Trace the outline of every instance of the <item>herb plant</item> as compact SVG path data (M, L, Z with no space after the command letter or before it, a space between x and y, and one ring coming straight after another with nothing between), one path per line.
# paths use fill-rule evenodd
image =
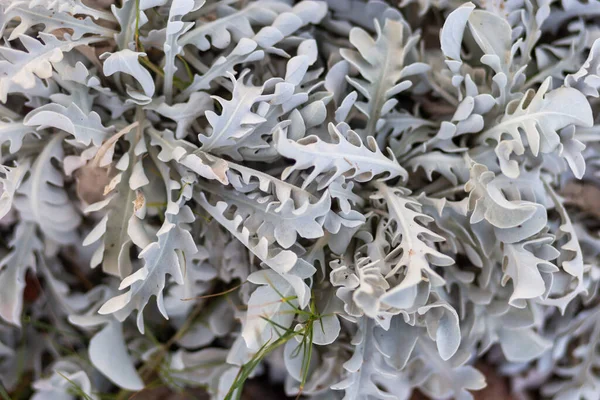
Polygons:
M126 399L161 385L177 392L200 386L215 399L240 399L246 381L261 375L284 387L287 395L324 399L407 400L417 390L431 398L468 400L487 383L477 365L488 363L509 380L512 392L520 398L600 399L600 250L598 202L583 201L586 192L600 186L600 124L596 124L600 83L600 2L593 0L479 0L472 3L449 0L301 0L95 0L0 0L0 183L0 378L3 398L64 399Z

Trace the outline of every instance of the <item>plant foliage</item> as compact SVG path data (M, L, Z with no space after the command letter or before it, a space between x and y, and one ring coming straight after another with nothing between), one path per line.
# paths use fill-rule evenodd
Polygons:
M600 2L593 0L430 1L332 0L118 0L0 0L0 231L0 378L3 397L39 399L125 399L151 387L164 385L177 392L200 386L215 399L239 399L247 380L269 371L269 378L283 385L287 395L325 399L408 400L417 390L433 399L471 399L487 382L477 366L488 362L509 379L512 392L520 398L600 399L600 249L598 201L585 194L600 187L600 102Z

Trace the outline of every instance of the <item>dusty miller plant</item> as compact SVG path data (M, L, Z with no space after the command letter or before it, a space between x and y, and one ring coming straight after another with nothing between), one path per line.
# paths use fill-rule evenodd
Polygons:
M3 396L38 399L124 399L149 387L164 385L176 392L202 386L215 400L240 398L245 380L266 374L290 395L329 399L407 399L417 390L433 399L469 399L487 384L477 365L488 363L508 379L516 397L599 400L600 396L600 333L598 209L565 198L565 188L578 188L575 198L600 185L600 125L595 124L600 83L600 2L593 0L426 1L330 0L325 1L143 0L0 0L0 144L1 148L0 375Z

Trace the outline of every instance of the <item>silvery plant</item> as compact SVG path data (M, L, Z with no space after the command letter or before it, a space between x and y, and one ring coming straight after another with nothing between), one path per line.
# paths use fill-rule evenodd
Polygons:
M487 385L481 366L490 366L507 381L517 399L600 400L600 247L598 202L583 201L600 183L600 124L594 124L600 105L600 2L593 0L408 0L384 2L377 0L118 0L0 0L0 183L0 376L3 398L46 400L143 398L148 390L163 385L173 392L202 388L214 399L241 399L246 381L256 379L282 386L288 396L321 399L406 400L418 392L430 399L472 399Z

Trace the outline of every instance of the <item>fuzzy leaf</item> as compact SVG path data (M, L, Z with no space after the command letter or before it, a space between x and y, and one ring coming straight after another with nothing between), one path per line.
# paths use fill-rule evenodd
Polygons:
M219 97L212 97L220 103L222 110L221 116L211 111L206 111L206 117L212 128L206 135L199 135L199 140L202 144L201 151L218 153L224 149L233 146L239 141L252 132L256 125L266 122L262 116L252 111L253 104L269 99L269 96L261 96L263 89L262 87L256 87L243 82L248 70L242 72L237 80L230 74L229 76L234 87L230 102Z
M515 300L522 299L529 299L541 296L546 292L546 285L541 272L550 273L558 270L556 266L549 262L558 257L559 253L550 245L553 239L552 237L543 237L541 238L527 241L522 243L510 244L504 245L504 262L503 269L505 273L503 283L507 282L509 278L513 280L514 289L510 301L513 305Z
M497 144L495 149L503 174L514 179L520 175L517 161L511 158L511 154L522 155L525 151L525 142L527 144L532 154L537 157L539 153L547 153L555 151L561 142L557 131L571 124L584 127L591 127L593 123L592 113L588 101L582 93L572 88L559 88L548 92L551 81L548 77L536 92L530 91L520 100L516 100L508 104L505 115L494 127L487 130L479 137L481 142L493 139ZM526 142L522 139L522 133L526 137Z
M131 273L132 265L129 255L133 243L143 248L148 244L144 241L136 240L136 232L144 231L139 219L143 219L144 196L142 190L149 182L144 170L142 158L147 152L144 141L134 139L138 134L137 130L129 133L126 138L129 143L129 151L117 162L117 168L120 172L114 176L107 186L103 189L104 199L89 206L85 212L104 211L104 216L96 226L83 241L83 247L99 241L100 245L96 250L91 260L92 269L102 263L102 268L105 273L123 278Z
M387 274L390 276L405 268L405 277L399 285L392 288L381 300L394 307L394 299L417 285L423 280L429 280L432 286L438 286L444 283L443 278L432 269L431 265L446 266L453 264L454 260L426 243L425 241L438 242L444 239L421 224L432 222L433 218L421 213L421 206L417 201L409 196L409 192L400 188L391 188L382 183L378 183L378 191L371 198L376 199L381 199L385 201L389 214L390 221L398 225L395 235L399 238L399 245L392 253L393 258L401 251L402 253L394 268Z
M85 145L92 143L96 146L100 146L104 140L114 129L103 127L100 117L96 112L92 112L86 115L78 106L73 103L66 107L56 104L48 104L30 112L24 119L24 125L29 126L37 126L37 130L50 128L50 127L62 130L74 136L77 141Z
M130 75L138 81L142 87L145 96L151 98L155 90L154 80L148 71L139 64L139 56L145 57L146 53L136 52L128 49L124 49L114 53L105 53L100 56L104 60L103 69L105 75L110 76L118 72L121 72Z
M271 24L278 14L289 10L292 8L283 3L272 1L262 1L249 4L241 10L236 10L226 5L219 6L220 10L224 17L211 22L199 25L182 36L178 43L182 46L192 44L202 51L206 51L210 48L211 44L215 47L222 49L228 46L233 38L239 41L243 37L249 38L255 34L250 23L254 22L263 25Z
M204 116L205 112L213 110L213 101L207 93L203 92L194 92L186 103L180 103L170 106L167 104L162 102L156 106L151 105L147 106L159 114L165 117L173 120L177 123L177 127L175 131L175 137L178 139L182 139L188 135L190 128L196 119Z
M2 193L0 196L0 220L7 215L12 208L15 194L17 190L20 186L26 174L30 167L30 163L28 159L25 162L21 163L14 167L8 167L0 164L0 171L3 173L4 177L0 179L0 183L2 187Z
M49 33L58 29L69 29L73 31L72 37L75 41L87 34L99 37L111 38L116 32L109 28L94 23L90 17L83 19L79 19L68 13L86 14L86 11L92 13L97 16L102 16L107 17L107 14L83 5L82 3L74 0L32 0L28 1L16 0L10 2L9 6L4 10L4 14L0 20L0 33L4 31L8 23L14 19L19 19L19 25L11 31L8 40L13 40L18 38L21 34L25 34L34 25L43 24L44 28L43 32Z
M28 4L29 8L36 7L43 7L49 10L54 10L60 12L74 14L87 15L92 17L95 19L102 19L110 21L114 21L114 17L108 12L100 10L87 6L80 0L30 0L22 2Z
M412 81L402 79L425 72L430 68L424 63L415 63L404 66L406 56L415 46L419 38L418 36L405 37L407 29L403 22L387 19L382 29L376 20L375 26L377 37L374 41L364 29L356 27L350 31L350 41L357 50L341 49L340 54L359 71L364 80L347 78L349 83L353 86L366 98L367 102L357 102L356 107L369 118L365 131L365 135L375 135L379 130L384 122L381 118L391 110L398 103L394 96L412 86Z
M337 126L329 123L328 130L333 143L328 143L315 136L309 136L296 141L287 138L285 134L280 131L275 133L274 138L277 151L283 156L294 160L295 164L285 169L281 177L285 180L294 171L315 168L304 182L303 187L307 186L321 174L326 177L319 182L319 187L325 187L340 176L360 182L370 181L378 175L383 174L383 179L391 179L399 176L404 180L407 176L407 172L399 165L394 157L388 158L380 151L373 137L368 137L366 146L355 132L349 129L348 125L342 123Z
M165 220L163 224L156 234L157 241L150 243L140 252L139 257L144 263L143 267L123 279L118 289L130 288L127 293L114 297L106 302L98 312L102 314L114 314L117 319L122 321L130 315L133 310L137 310L137 327L140 332L144 333L143 310L152 296L156 296L158 309L164 317L168 318L163 299L163 292L166 282L166 274L170 275L179 286L184 283L184 267L186 259L190 259L198 250L196 245L186 225L192 223L195 219L191 209L184 205L188 195L183 191L173 200L172 191L181 189L181 185L170 178L170 170L166 165L158 166L163 181L167 199L167 206Z
M52 165L53 160L62 161L63 157L62 143L65 135L56 133L44 147L33 163L28 175L23 181L17 192L15 199L15 207L19 212L22 219L36 224L47 239L55 241L61 244L72 244L79 238L76 230L81 221L81 217L63 187L64 181L61 172Z
M0 55L3 59L0 63L0 102L6 103L8 93L31 89L35 87L39 79L47 79L51 77L53 64L60 62L63 58L63 52L67 52L77 46L91 44L95 38L83 38L73 42L69 36L65 34L65 40L61 41L51 34L41 33L39 35L43 42L37 40L25 35L18 36L26 51L19 50L6 47L0 47Z
M163 90L167 102L170 103L172 98L173 80L173 76L177 69L175 65L175 57L183 51L183 46L178 44L179 37L193 27L194 23L185 22L181 21L182 17L189 13L198 9L204 4L204 0L197 1L195 0L174 0L170 7L166 30L165 41L163 45L163 49L165 53L165 60Z
M35 270L37 264L36 259L36 253L42 251L43 247L42 243L36 235L35 230L35 225L29 222L19 223L16 229L14 237L10 243L12 250L0 262L0 283L4 289L0 293L0 316L7 322L17 326L21 326L21 314L23 306L23 291L25 287L25 276L28 270Z

